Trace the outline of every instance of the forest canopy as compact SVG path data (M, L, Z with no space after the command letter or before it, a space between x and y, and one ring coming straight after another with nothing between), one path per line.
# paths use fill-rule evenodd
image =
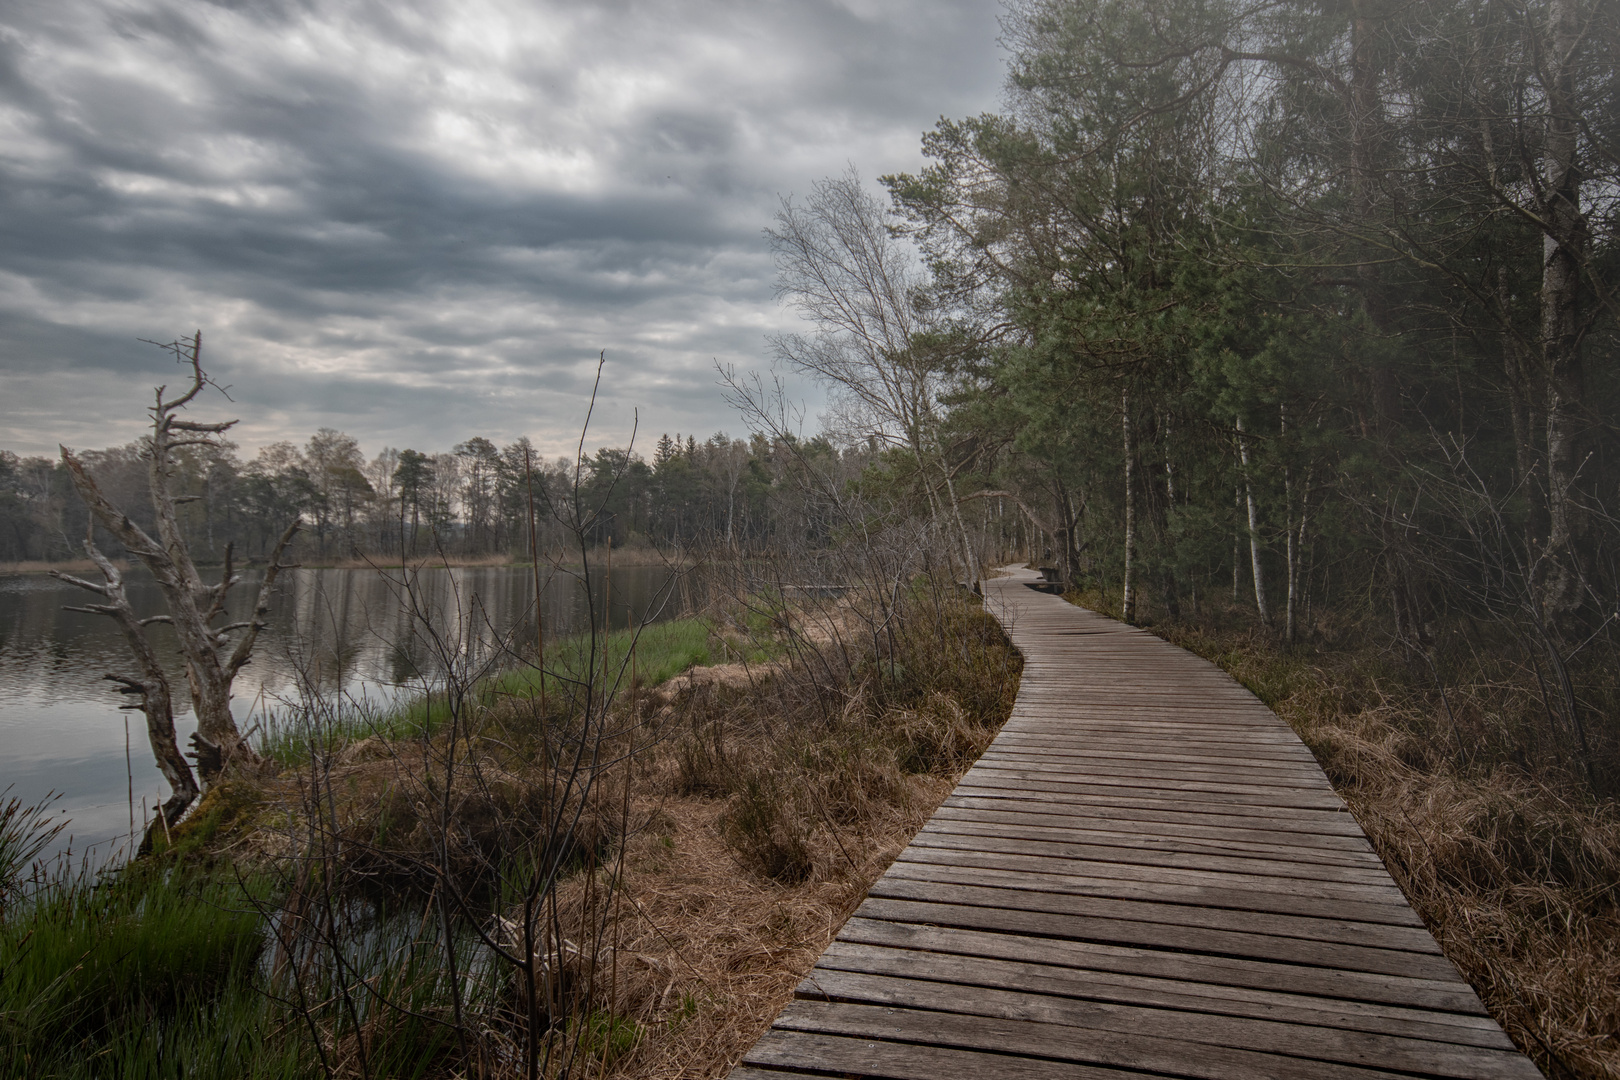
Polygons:
M887 178L903 231L919 244L931 269L932 335L914 341L955 382L939 421L958 484L1017 489L1050 509L1067 573L1119 590L1127 619L1147 600L1169 613L1227 583L1292 638L1310 606L1373 597L1398 638L1422 647L1439 608L1526 612L1580 639L1614 613L1617 216L1620 188L1620 15L1613 5L1576 2L1293 3L1024 0L1011 6L1003 27L1013 56L1005 111L941 124L925 138L926 170Z

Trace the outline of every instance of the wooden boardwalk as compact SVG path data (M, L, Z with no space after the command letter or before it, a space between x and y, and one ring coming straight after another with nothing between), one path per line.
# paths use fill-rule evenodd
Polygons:
M768 1031L731 1074L732 1080L783 1080L784 1076L1066 1078L1367 1078L1371 1077L1534 1078L1542 1074L1511 1044L1417 918L1306 748L1280 719L1214 665L1149 635L1024 587L1035 575L1022 571L987 583L986 598L1026 660L1011 720L912 843L879 880Z

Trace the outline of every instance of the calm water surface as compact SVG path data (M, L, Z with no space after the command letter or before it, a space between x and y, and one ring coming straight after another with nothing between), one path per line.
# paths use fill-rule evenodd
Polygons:
M58 792L56 811L70 820L71 848L105 860L143 823L143 804L149 810L169 794L147 742L143 714L118 709L125 699L101 675L135 673L127 648L109 617L61 610L96 598L44 575L0 575L0 789L30 802ZM253 660L236 679L233 711L244 730L300 700L304 685L378 702L409 693L436 673L434 652L413 629L397 580L371 570L297 570L284 573ZM527 568L495 567L422 571L414 594L440 626L475 626L454 642L461 656L487 656L499 635L516 634L526 643L533 640L533 580ZM614 627L678 616L688 601L667 569L657 566L613 569L611 613ZM579 632L587 624L585 583L565 572L552 573L541 594L547 635ZM184 697L183 668L167 627L151 627L162 654L172 660L171 681L178 694L176 726L183 746L196 726ZM129 596L139 615L164 611L158 587L144 573L130 573ZM257 580L251 575L235 591L234 622L252 601ZM600 606L604 575L593 570L590 586Z

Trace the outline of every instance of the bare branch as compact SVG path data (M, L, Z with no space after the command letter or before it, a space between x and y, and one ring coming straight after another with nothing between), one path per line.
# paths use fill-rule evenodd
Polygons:
M223 433L238 424L239 420L210 423L205 423L174 419L169 421L168 426L172 430L206 433Z
M76 577L54 569L49 571L49 576L53 577L83 589L103 595L107 595L107 586Z
M226 675L232 677L249 662L258 634L265 624L257 619L269 612L269 600L280 572L285 568L281 562L281 558L301 527L300 520L294 520L279 538L271 554L267 568L258 588L252 613L254 620L236 646L225 666Z
M62 460L77 492L100 524L116 537L129 551L142 558L157 573L160 566L169 567L170 560L160 544L134 523L104 496L81 462L63 445L60 450Z

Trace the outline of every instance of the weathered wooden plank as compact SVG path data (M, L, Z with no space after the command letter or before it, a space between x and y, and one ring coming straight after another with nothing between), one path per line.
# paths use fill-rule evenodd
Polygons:
M1277 813L1312 810L1335 814L1348 813L1336 797L1312 792L1280 793L1273 796L1254 792L1217 790L1228 785L1198 783L1156 784L1131 777L1112 778L1100 776L1054 778L1048 774L986 766L976 766L963 777L962 786L1000 788L1009 792L1043 792L1068 795L1135 798L1160 803L1187 803L1233 812L1245 807L1254 807Z
M976 784L997 784L1016 785L1032 782L1067 785L1047 790L1095 790L1099 786L1144 789L1178 798L1194 798L1205 803L1253 803L1260 806L1341 811L1346 803L1328 786L1264 784L1260 779L1224 780L1171 776L1163 772L1150 772L1143 769L1083 769L1056 767L1049 763L1025 763L1003 759L979 760L961 779L973 778Z
M1130 725L1144 724L1186 729L1194 733L1213 734L1220 731L1234 732L1240 737L1250 735L1279 735L1292 733L1287 723L1254 700L1226 703L1211 701L1203 693L1189 693L1185 698L1163 697L1148 702L1131 691L1103 689L1094 694L1077 692L1072 700L1068 697L1069 686L1046 699L1020 698L1009 715L1014 719L1040 719L1056 725L1072 720Z
M957 1013L945 1017L938 1010L797 1000L787 1006L777 1020L778 1028L877 1039L914 1040L975 1050L1060 1060L1070 1068L1110 1066L1210 1080L1394 1080L1394 1073L1185 1041L1078 1028L1049 1020L1044 1022L1009 1016L984 1017ZM995 1070L979 1075L998 1076Z
M1087 853L1062 850L1058 845L1037 842L921 833L900 858L905 861L947 865L980 867L1099 880L1115 880L1245 892L1257 890L1285 897L1393 905L1409 912L1404 896L1387 878L1380 882L1348 880L1346 874L1333 879L1305 879L1275 874L1263 868L1235 868L1216 866L1211 856L1189 856L1189 866L1176 866L1163 859L1123 858L1099 858ZM1406 925L1421 925L1415 920Z
M1047 818L1047 824L1004 820L1013 816L1040 820L1041 815L1019 815L1007 812L969 810L943 806L924 830L962 835L1003 836L1114 848L1132 848L1173 853L1227 854L1236 858L1273 860L1295 867L1341 868L1368 874L1383 873L1383 864L1373 852L1342 848L1313 847L1256 840L1232 830L1205 829L1193 834L1188 826L1177 827L1137 822L1121 823L1089 818Z
M1101 829L1175 833L1180 835L1244 840L1317 850L1374 853L1358 825L1351 830L1313 831L1298 828L1298 822L1228 815L1207 815L1091 805L1081 807L1059 800L1017 800L998 795L985 797L952 793L937 811L968 815L985 815L985 820L1052 823L1054 827L1093 827Z
M1323 1009L1336 1009L1357 1017L1390 1018L1454 1032L1442 1040L1489 1046L1512 1046L1495 1022L1485 1015L1474 993L1458 981L1421 980L1284 963L1022 935L865 917L884 902L868 902L848 921L837 939L840 943L873 945L1040 963L1089 972L1100 978L1144 978L1174 986L1219 988L1234 994L1269 993L1292 1002L1323 1002Z
M1247 795L1269 796L1273 792L1286 799L1294 793L1310 792L1329 800L1336 798L1325 784L1302 769L1289 773L1233 764L1200 766L1181 763L1159 763L1124 759L1102 760L1065 758L1035 754L985 754L974 768L1027 772L1090 782L1145 781L1131 786L1172 786L1181 790L1196 791L1209 784L1211 790L1234 790Z
M1340 862L1316 862L1295 858L1268 857L1260 853L1203 847L1184 841L1132 842L1116 837L1108 840L1078 836L1071 830L1049 830L1031 835L1027 826L1001 829L963 824L945 819L932 822L916 835L911 846L928 846L1037 855L1148 867L1207 870L1251 876L1296 878L1305 881L1342 882L1389 888L1389 877L1382 866L1347 866Z
M1030 865L1012 856L995 856L969 852L942 853L927 849L907 848L888 871L889 876L917 880L946 880L998 887L1125 900L1140 900L1266 916L1294 914L1361 924L1412 928L1427 933L1422 923L1407 906L1334 896L1330 890L1344 887L1323 883L1319 896L1299 895L1307 890L1283 891L1300 883L1275 878L1276 888L1189 884L1147 879L1168 876L1133 872L1131 867L1100 866L1090 874L1068 874Z
M1081 762L1124 760L1140 762L1179 763L1201 766L1229 766L1279 771L1286 773L1300 772L1312 777L1314 782L1322 782L1317 761L1290 751L1270 751L1254 743L1229 751L1222 750L1220 744L1199 748L1165 742L1150 743L1140 739L1111 739L1100 733L1064 742L1014 732L1011 738L997 740L986 752L987 756L1007 756L1038 755L1051 759Z
M1080 808L1107 807L1192 815L1194 820L1248 818L1262 828L1293 828L1302 831L1334 832L1340 835L1363 837L1361 829L1348 812L1305 808L1277 808L1258 803L1225 803L1214 805L1147 788L1086 788L1076 785L1065 786L1028 781L1012 786L1007 781L990 783L985 776L963 779L952 795L960 797L994 798L1014 802L1047 802Z
M1166 764L1182 761L1197 764L1213 763L1261 769L1296 770L1309 774L1319 783L1323 782L1316 760L1299 749L1260 741L1224 739L1201 740L1144 738L1138 733L1126 734L1071 726L1066 739L1035 731L1013 730L1005 740L998 739L985 751L990 754L1040 754L1077 761L1118 758Z
M1012 723L1003 729L1008 733L1008 746L1035 744L1056 748L1066 746L1079 750L1092 745L1122 744L1124 749L1202 752L1237 754L1256 753L1305 765L1312 764L1299 753L1304 748L1289 731L1242 734L1226 730L1192 731L1182 726L1134 724L1124 728L1114 723L1099 720L1084 722L1072 717L1064 722L1029 719ZM1296 740L1290 747L1289 738Z
M1462 1080L1539 1080L1539 1072L1516 1052L1334 1028L1169 1009L1144 1008L973 985L971 990L947 982L830 970L818 967L800 987L801 996L834 1002L956 1013L946 1027L955 1028L970 1017L987 1017L1052 1027L1084 1029L1070 1037L1087 1046L1081 1059L1101 1064L1132 1065L1143 1060L1144 1049L1174 1042L1192 1043L1201 1049L1177 1048L1183 1058L1244 1051L1260 1055L1287 1055L1296 1067L1308 1064L1313 1068L1292 1075L1329 1076L1334 1065L1376 1070L1391 1069ZM1120 1056L1106 1055L1097 1048L1110 1035L1124 1051ZM1245 1062L1253 1067L1281 1070L1287 1067L1261 1059ZM1049 1030L1041 1035L1046 1052L1061 1035Z
M1079 749L1114 746L1127 750L1149 750L1160 748L1169 751L1185 749L1190 752L1261 754L1273 759L1312 764L1315 760L1291 732L1240 737L1218 732L1190 733L1180 730L1145 730L1133 724L1117 724L1113 722L1072 720L1059 730L1055 724L1022 723L1002 728L1007 740L1003 745L1014 747L1027 745Z
M1206 1015L1209 1019L1197 1021L1208 1029L1224 1017L1357 1031L1370 1034L1511 1051L1512 1043L1501 1033L1438 1024L1412 1016L1395 1016L1362 1003L1250 990L1239 987L1105 973L1044 962L928 952L863 945L840 940L829 947L805 982L821 987L827 971L838 971L1084 999L1110 1006L1137 1007Z
M1015 774L1032 773L1039 779L1088 784L1113 782L1128 786L1160 787L1172 791L1220 792L1231 789L1242 795L1265 794L1283 800L1276 805L1289 805L1292 798L1311 795L1320 806L1336 808L1344 804L1326 783L1299 766L1292 773L1232 764L1192 764L1124 759L1065 758L1055 755L998 753L982 756L970 770L970 774L997 773Z
M1141 1073L1080 1066L1070 1062L974 1052L913 1042L880 1041L869 1037L845 1037L782 1028L769 1030L743 1058L748 1066L807 1066L818 1069L817 1076L850 1076L879 1080L939 1080L943 1078L994 1077L1003 1080L1120 1080L1143 1077L1150 1079L1164 1074ZM754 1071L755 1076L774 1077L782 1073Z
M948 868L911 865L912 875L886 874L870 889L870 897L990 908L1007 912L1020 911L1061 915L1080 920L1062 925L1052 936L1128 944L1134 940L1143 945L1272 959L1428 978L1456 979L1458 974L1425 930L1371 923L1090 896L1046 890L985 886L971 875ZM947 912L936 912L932 920L947 925L976 925L953 922ZM1009 914L1009 929L1041 934L1013 924Z
M1116 767L1151 769L1154 776L1194 772L1213 772L1228 780L1235 778L1255 783L1288 786L1326 785L1316 761L1286 760L1267 756L1255 746L1240 746L1216 750L1167 745L1149 746L1105 742L1096 738L1084 744L1065 747L1012 743L993 745L984 757L993 762L1039 762L1064 766L1080 771L1110 771Z

